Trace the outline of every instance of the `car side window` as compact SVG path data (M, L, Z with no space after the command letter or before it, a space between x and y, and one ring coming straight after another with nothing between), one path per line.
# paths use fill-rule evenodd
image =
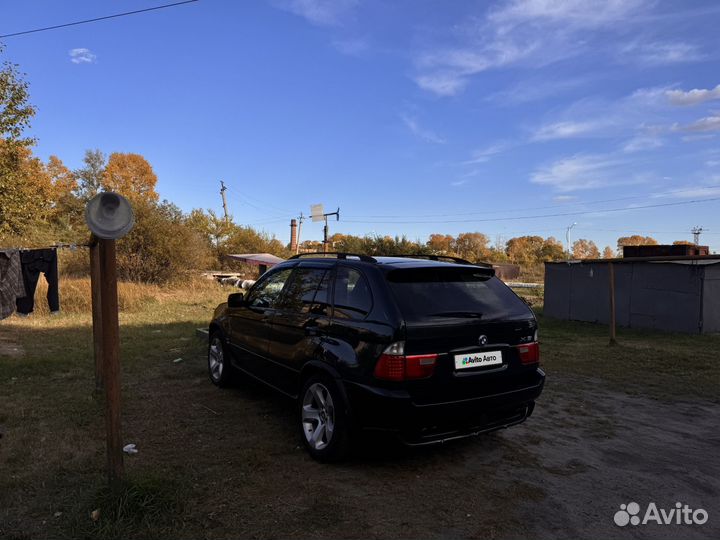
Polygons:
M250 291L247 304L251 307L272 307L278 300L285 284L291 273L292 269L285 269L271 275L265 280L257 285Z
M296 268L280 303L279 307L295 312L305 313L309 312L318 288L327 270L318 268Z
M334 291L334 315L339 318L354 319L362 319L370 312L372 305L372 298L369 287L365 278L357 270L342 266L337 267Z
M310 311L315 314L329 316L331 311L330 305L331 301L330 297L333 271L329 269L325 273L321 282L318 288Z

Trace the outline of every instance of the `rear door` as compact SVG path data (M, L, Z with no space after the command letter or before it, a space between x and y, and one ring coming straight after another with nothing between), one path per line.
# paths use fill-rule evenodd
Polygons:
M332 269L329 265L316 266L300 264L295 270L273 315L271 333L269 343L269 358L271 365L273 384L286 393L293 395L297 392L298 373L306 359L311 358L328 326L330 314L329 297Z
M235 358L239 366L251 374L264 380L268 377L267 358L272 317L286 283L292 272L292 268L285 268L265 274L253 287L248 294L247 302L242 306L228 309L228 314L230 326L230 338Z
M421 403L452 401L507 391L522 386L534 377L529 371L535 369L521 364L517 346L535 340L536 323L533 312L503 283L485 269L450 265L392 270L387 275L389 285L402 313L406 326L405 354L440 354L433 377L425 380L412 381L409 386L414 398Z

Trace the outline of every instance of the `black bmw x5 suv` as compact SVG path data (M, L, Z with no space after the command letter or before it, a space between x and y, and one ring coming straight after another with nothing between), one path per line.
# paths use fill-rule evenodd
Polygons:
M245 295L236 292L217 308L209 328L208 369L213 384L224 386L235 371L257 379L296 400L301 437L311 456L321 460L339 459L348 451L351 435L363 430L379 430L395 433L408 445L429 444L499 429L523 422L532 412L546 377L540 366L536 317L527 305L487 267L447 257L372 257L339 253L298 255L266 272Z

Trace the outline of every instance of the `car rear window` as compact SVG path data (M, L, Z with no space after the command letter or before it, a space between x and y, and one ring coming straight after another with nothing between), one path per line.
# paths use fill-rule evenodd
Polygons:
M429 322L435 319L448 318L478 318L482 320L525 319L532 316L531 310L513 291L497 278L485 272L464 268L432 268L395 269L386 275L392 291L407 322Z

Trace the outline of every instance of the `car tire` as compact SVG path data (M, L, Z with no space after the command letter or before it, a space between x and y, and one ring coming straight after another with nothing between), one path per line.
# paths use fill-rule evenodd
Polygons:
M314 375L305 380L298 399L298 423L303 444L313 458L322 462L340 461L347 456L350 445L351 428L347 410L347 403L336 382L333 378L323 375Z
M233 370L228 356L226 350L222 333L218 331L212 333L208 342L208 372L211 382L219 387L225 387L229 385L233 377Z

